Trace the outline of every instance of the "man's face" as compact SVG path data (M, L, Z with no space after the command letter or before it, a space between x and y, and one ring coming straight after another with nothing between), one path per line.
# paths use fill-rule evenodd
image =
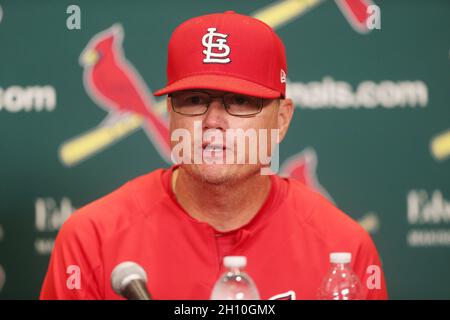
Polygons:
M172 109L172 99L168 97L168 109L170 117L170 130L171 134L178 129L184 129L189 132L191 148L190 164L180 164L191 177L212 184L217 184L235 183L254 174L260 174L260 170L263 165L260 160L261 146L260 136L266 135L266 155L271 156L271 132L275 129L279 129L279 139L275 142L280 142L284 137L292 116L292 104L291 100L267 99L262 99L262 111L252 116L235 116L230 114L225 110L221 97L225 94L230 95L230 93L221 91L201 89L213 97L205 114L190 116L179 114ZM243 133L256 134L256 139L245 138L239 142L239 135L230 135L234 139L227 139L227 133L237 133L239 128ZM195 151L200 157L201 163L194 163ZM172 150L180 141L171 141ZM256 163L250 158L255 156L255 150L257 159ZM217 141L217 137L222 137L221 141ZM238 163L238 158L245 163ZM195 122L198 126L195 131ZM233 159L229 157L232 153ZM214 144L215 148L211 148Z

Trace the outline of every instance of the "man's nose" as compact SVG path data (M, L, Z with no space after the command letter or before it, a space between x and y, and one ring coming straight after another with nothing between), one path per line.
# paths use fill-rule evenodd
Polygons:
M206 129L212 128L221 129L225 129L227 125L227 121L228 115L221 99L213 99L211 102L209 107L203 118L203 128Z

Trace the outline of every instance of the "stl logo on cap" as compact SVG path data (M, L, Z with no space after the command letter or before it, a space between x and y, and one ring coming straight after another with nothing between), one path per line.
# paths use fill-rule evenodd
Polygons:
M227 40L226 39L228 35L216 32L217 28L207 28L208 32L203 36L202 41L203 46L205 46L206 50L202 50L206 57L203 60L204 63L228 63L232 60L227 56L230 54L230 47L226 44ZM217 51L213 52L213 48L217 48Z
M192 18L179 25L173 32L168 45L167 74L167 82L165 87L155 92L154 96L159 96L172 93L179 90L206 89L226 91L264 98L273 98L285 97L286 83L280 81L280 69L284 70L287 75L287 65L284 45L281 40L271 27L260 20L252 17L231 12L215 13Z

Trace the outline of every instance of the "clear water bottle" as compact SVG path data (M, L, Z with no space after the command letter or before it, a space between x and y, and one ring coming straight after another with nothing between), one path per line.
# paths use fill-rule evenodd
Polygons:
M255 284L249 275L243 271L247 263L247 260L245 256L228 256L224 258L223 262L227 270L216 282L211 295L211 300L259 300L260 296Z
M328 273L324 279L318 291L318 299L323 300L359 300L363 298L362 286L360 280L350 267L351 257L351 253L337 252L330 254L330 259L331 267Z

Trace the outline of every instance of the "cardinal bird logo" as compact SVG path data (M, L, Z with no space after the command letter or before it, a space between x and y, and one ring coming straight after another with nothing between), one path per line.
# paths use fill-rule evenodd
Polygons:
M301 152L294 155L287 159L283 164L280 171L282 176L294 178L310 188L320 193L328 199L333 202L334 202L332 198L328 193L324 187L322 187L318 180L317 175L317 155L314 149L310 147L308 147Z
M157 105L137 70L127 61L123 52L122 44L124 36L121 24L115 24L110 28L94 36L80 55L80 64L83 68L83 82L87 93L94 102L108 113L104 120L94 129L82 135L69 140L62 145L59 152L61 161L67 166L71 166L92 155L137 129L142 128L146 131L149 138L164 159L168 161L170 157L169 133L167 119L159 114L161 107Z
M170 151L168 128L166 118L156 115L153 109L155 105L153 97L148 91L144 82L137 71L126 59L122 49L123 35L123 27L119 24L115 24L109 29L93 38L81 54L80 63L84 68L83 80L87 92L95 102L110 113L104 121L105 124L116 123L121 118L137 114L145 119L144 127L153 143L162 155L168 155Z
M330 201L336 203L324 187L319 182L317 176L317 170L318 158L316 152L312 147L309 147L287 159L283 164L280 171L282 176L293 178L301 182L308 187L320 193ZM377 212L368 212L358 219L359 224L370 233L374 233L378 231L380 227L380 221Z
M368 10L369 6L373 5L373 2L369 0L336 0L336 4L337 4L342 13L353 28L356 31L360 33L367 33L370 31L367 26L367 20L369 16Z

